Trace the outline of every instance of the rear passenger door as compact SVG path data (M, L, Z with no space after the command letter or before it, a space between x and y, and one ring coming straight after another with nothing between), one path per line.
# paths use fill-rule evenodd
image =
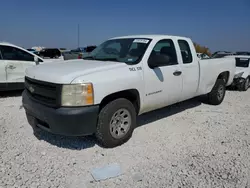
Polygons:
M181 98L182 101L185 100L189 99L195 96L197 92L199 81L199 68L198 59L192 56L192 55L191 49L189 43L185 40L178 40L178 43L181 53L182 68L183 86Z

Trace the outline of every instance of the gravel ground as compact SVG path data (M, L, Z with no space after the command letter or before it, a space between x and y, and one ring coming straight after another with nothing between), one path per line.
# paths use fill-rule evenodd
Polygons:
M250 96L250 90L246 92L228 91L224 102L219 106L212 106L201 103L196 99L146 114L140 117L138 121L139 126L134 132L133 136L125 145L112 149L104 149L97 145L92 137L82 138L71 138L53 135L40 130L35 136L31 128L26 121L24 110L21 106L21 96L10 96L0 98L1 105L0 126L0 187L26 187L30 188L35 187L45 188L50 187L70 188L101 187L178 187L250 187ZM117 163L121 165L123 174L118 177L95 183L90 173L91 169L104 166L112 163Z

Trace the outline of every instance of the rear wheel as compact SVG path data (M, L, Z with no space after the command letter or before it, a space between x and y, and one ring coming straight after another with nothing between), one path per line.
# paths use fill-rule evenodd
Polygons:
M136 113L134 105L128 100L123 98L121 98L110 102L106 106L102 108L99 114L97 129L96 133L96 137L102 146L109 148L112 148L120 145L128 141L132 135L134 129L136 125Z
M249 87L250 82L249 78L250 77L246 78L242 84L240 85L239 90L242 91L247 91Z
M208 95L208 103L213 105L217 105L221 104L224 99L226 90L226 85L224 80L222 79L218 79L215 84L212 90Z

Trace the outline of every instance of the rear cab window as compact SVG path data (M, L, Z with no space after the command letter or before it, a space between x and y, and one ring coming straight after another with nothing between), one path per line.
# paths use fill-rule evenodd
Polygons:
M185 40L178 40L179 48L180 46L181 53L183 64L188 64L193 62L193 58L190 47L187 41Z
M49 58L60 57L62 55L60 50L59 49L47 48L49 49L44 49L40 51L40 55L42 55L44 57Z

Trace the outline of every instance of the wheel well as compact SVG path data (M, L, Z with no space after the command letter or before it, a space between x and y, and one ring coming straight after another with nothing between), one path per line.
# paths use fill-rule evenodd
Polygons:
M217 79L223 79L227 85L227 83L229 78L229 72L227 71L220 73Z
M111 94L107 96L101 101L100 106L100 110L107 104L112 101L119 98L124 98L130 101L134 106L138 115L140 108L140 98L138 90L134 89L128 89L130 90L125 90L114 93Z

